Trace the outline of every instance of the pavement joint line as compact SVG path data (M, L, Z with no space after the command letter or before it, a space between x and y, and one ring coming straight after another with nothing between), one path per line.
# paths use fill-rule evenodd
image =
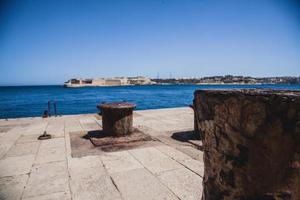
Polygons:
M51 162L37 163L33 164L33 167L41 165L50 164L55 163L66 162L66 159L64 160L50 161Z
M96 120L95 119L96 124L98 124L101 129L102 127L102 125Z
M34 160L33 161L32 165L28 174L28 175L25 186L24 187L21 194L21 199L23 199L24 193L25 190L29 182L29 180L31 176L32 170L35 165L35 161L36 162L39 150L40 150L41 142L42 141L38 140L38 144L39 142L38 146L35 156ZM44 132L45 131L48 125L48 121L47 120L47 124L44 128Z
M165 153L161 151L155 147L153 148L155 148L162 153L178 163L187 169L194 173L202 178L204 177L193 170L191 169L187 166L182 163L171 157ZM184 153L186 155L190 157L190 159L196 160L194 159L188 155ZM169 147L174 148L172 147L168 145ZM185 159L183 160L187 160L189 159ZM168 171L170 171L169 169Z
M85 130L82 125L79 119L78 122L83 132L85 132Z
M169 187L162 182L161 181L156 175L156 174L153 173L141 163L129 150L128 153L132 155L142 166L144 166L145 170L146 170L151 174L153 175L155 179L169 190L174 196L178 198L178 200L181 200Z
M69 165L67 151L67 144L65 144L69 141L66 140L66 123L64 120L64 142L65 152L66 164L68 176L68 183L70 194L70 196L71 200L73 199L72 194L70 179L71 179L71 175L69 169Z
M29 172L27 173L18 174L14 175L4 176L0 177L0 179L9 178L14 178L20 176L26 175L30 176L31 173Z
M112 183L118 192L121 199L123 200L124 198L122 195L122 194L117 186L117 185L113 179L113 177L109 174L107 169L106 169L105 165L100 156L97 156L97 158L98 158L100 163L104 169L104 170L107 176L108 175L109 176Z
M18 136L16 140L15 139L13 143L9 148L0 158L1 161L3 158L9 157L7 155L9 151L14 147L12 146L15 146L17 141L21 136L21 134L18 134ZM6 135L8 132L10 131L6 132ZM17 128L16 126L15 129Z

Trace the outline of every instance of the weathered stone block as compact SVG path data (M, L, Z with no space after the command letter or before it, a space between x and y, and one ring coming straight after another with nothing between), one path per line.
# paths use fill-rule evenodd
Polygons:
M300 91L249 90L199 90L195 92L195 101L199 130L203 135L204 160L205 168L203 184L204 189L202 199L239 199L243 200L262 199L300 199Z

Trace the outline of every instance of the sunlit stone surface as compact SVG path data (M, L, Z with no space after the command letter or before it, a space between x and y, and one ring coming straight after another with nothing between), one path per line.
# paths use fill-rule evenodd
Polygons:
M295 199L300 199L300 92L278 91L246 90L233 91L209 90L200 90L195 92L195 100L197 113L199 117L198 122L198 126L203 135L204 160L205 168L203 185L204 189L203 194L203 200L222 199Z
M155 143L128 150L106 153L94 147L89 140L83 140L78 146L72 147L70 142L75 133L83 133L88 131L101 130L101 118L93 114L66 116L45 119L37 118L28 118L7 120L0 120L0 199L24 199L28 200L39 199L61 199L65 200L74 199L116 200L121 199L138 200L149 199L200 199L202 194L202 183L203 171L202 152L194 145L188 141L183 142L172 138L172 134L183 134L193 129L193 111L189 108L175 108L169 109L138 111L133 113L133 125L156 139ZM36 138L46 130L55 137L53 139L41 141ZM82 155L78 154L87 143L89 150ZM75 153L80 156L71 157Z

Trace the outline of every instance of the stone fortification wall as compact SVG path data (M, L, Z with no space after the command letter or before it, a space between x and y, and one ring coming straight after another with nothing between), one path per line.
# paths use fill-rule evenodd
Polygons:
M195 92L195 108L198 117L197 121L199 130L203 136L204 159L205 169L203 184L203 200L226 199L252 200L257 199L300 199L300 92L284 91L240 90L230 90L226 91L216 90L199 90Z

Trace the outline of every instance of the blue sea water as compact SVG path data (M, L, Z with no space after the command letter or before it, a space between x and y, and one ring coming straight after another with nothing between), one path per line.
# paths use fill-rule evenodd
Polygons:
M22 86L0 87L0 118L13 118L24 117L41 116L43 111L47 109L47 102L50 100L56 100L58 114L64 115L69 114L73 114L94 113L98 112L96 105L102 102L121 101L127 101L136 103L138 110L164 108L187 106L192 103L193 98L193 94L196 89L223 89L246 88L289 89L300 90L300 85L155 85L151 86L133 86L111 87L96 87L74 88L65 88L62 86Z

